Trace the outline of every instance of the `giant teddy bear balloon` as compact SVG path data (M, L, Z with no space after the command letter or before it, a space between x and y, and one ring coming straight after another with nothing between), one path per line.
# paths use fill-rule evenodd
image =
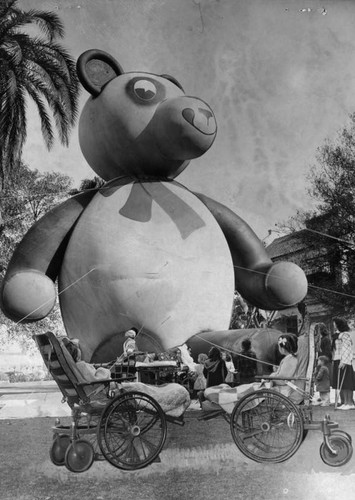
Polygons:
M68 335L80 339L84 359L91 361L108 361L121 351L124 331L133 326L139 329L139 347L144 350L163 350L180 345L199 332L228 330L235 288L252 304L264 309L281 309L301 301L307 292L307 282L302 269L290 262L273 263L268 257L263 245L247 224L227 207L202 194L195 193L174 180L187 166L190 160L204 154L213 144L217 130L215 116L209 105L199 98L186 95L180 84L173 77L140 72L124 72L119 63L107 53L99 50L89 50L80 56L77 66L78 76L85 89L91 94L81 114L79 125L79 141L84 156L94 171L107 182L102 188L81 193L69 199L48 213L30 229L18 246L9 264L2 288L1 306L5 314L15 321L36 321L48 315L57 299L54 283L58 276L59 299L63 321Z

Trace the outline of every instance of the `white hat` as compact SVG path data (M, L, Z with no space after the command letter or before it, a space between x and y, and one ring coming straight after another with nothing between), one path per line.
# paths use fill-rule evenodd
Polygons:
M125 337L131 338L134 339L136 335L136 332L133 330L131 329L125 332Z

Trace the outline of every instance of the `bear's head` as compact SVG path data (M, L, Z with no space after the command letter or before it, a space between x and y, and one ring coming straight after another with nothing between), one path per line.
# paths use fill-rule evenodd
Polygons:
M83 109L79 124L79 140L82 151L89 164L97 174L107 181L122 176L128 176L138 179L173 179L185 169L191 159L199 157L209 149L215 139L217 128L215 117L210 107L201 99L185 95L183 88L173 77L140 72L125 73L119 63L107 53L99 50L90 50L83 53L78 59L77 70L80 81L84 87L91 95Z

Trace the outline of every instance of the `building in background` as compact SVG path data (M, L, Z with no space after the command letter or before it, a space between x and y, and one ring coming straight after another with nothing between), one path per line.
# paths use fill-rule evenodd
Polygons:
M274 261L291 261L300 266L306 274L309 285L308 293L305 300L311 323L324 323L332 332L332 318L336 315L343 315L347 316L350 311L349 303L354 302L350 294L342 296L341 292L335 293L340 290L352 289L351 283L354 279L354 252L352 244L344 244L344 240L330 239L319 231L312 229L324 222L315 218L308 221L305 229L272 239L271 230L265 241L267 254ZM273 326L279 330L297 333L300 319L296 305L279 312L273 322Z

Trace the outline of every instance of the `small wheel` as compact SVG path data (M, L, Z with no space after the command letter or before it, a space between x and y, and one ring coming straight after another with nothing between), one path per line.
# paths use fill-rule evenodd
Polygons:
M57 466L63 466L65 462L65 456L67 449L70 445L70 435L57 435L54 439L50 449L50 458L53 464Z
M247 457L258 462L282 462L289 458L297 451L303 440L304 428L302 416L298 407L290 399L275 391L266 389L264 390L256 391L243 397L235 406L231 415L230 425L232 436L239 450Z
M92 445L87 441L83 439L79 439L71 443L66 452L65 457L65 467L72 472L79 473L88 470L91 466L94 460L95 453Z
M330 466L337 467L344 465L351 459L353 452L352 444L350 443L348 438L340 434L336 435L329 435L329 443L332 448L336 451L336 454L333 454L324 441L321 443L320 450L320 455L324 463Z
M106 459L115 467L126 470L133 470L145 467L155 460L164 446L167 430L165 415L159 404L151 397L143 393L136 392L122 394L108 404L103 413L98 428L98 442L101 450Z
M332 430L331 433L332 436L336 435L340 435L348 439L351 445L352 443L352 439L351 435L344 431L339 429L334 429L336 430Z

